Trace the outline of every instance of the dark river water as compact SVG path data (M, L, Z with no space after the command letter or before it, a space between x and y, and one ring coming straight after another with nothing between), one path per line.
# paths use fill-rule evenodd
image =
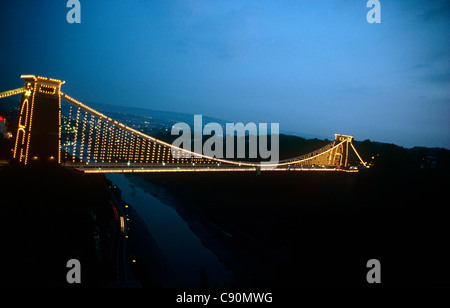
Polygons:
M149 231L152 235L161 250L162 253L176 274L177 281L180 287L198 287L201 282L201 277L206 275L209 286L227 286L232 280L233 275L213 253L203 245L199 239L188 226L187 222L182 219L178 214L175 209L163 203L149 193L145 191L145 187L141 187L131 182L124 174L107 174L107 178L119 187L122 192L122 199L132 205L136 211L145 222ZM151 183L142 181L141 186L148 185L152 185Z

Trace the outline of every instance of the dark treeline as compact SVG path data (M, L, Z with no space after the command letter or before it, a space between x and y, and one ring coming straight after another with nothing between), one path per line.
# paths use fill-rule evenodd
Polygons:
M2 270L2 276L9 287L102 287L108 284L110 273L110 241L114 220L108 189L110 184L103 175L88 175L67 170L55 165L22 166L14 164L0 168L1 203L2 208L4 237L1 262L8 265ZM71 259L78 259L82 265L82 285L69 285L66 280L68 269L65 263Z

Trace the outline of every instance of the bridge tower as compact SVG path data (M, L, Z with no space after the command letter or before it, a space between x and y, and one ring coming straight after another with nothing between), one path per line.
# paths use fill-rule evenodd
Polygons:
M22 96L19 112L19 117L18 126L14 148L13 157L25 165L31 162L54 162L60 163L60 143L61 135L60 126L61 122L60 113L60 88L64 81L31 75L23 75L21 76L25 81L25 91Z
M335 150L334 153L332 164L336 166L347 167L349 167L348 166L349 144L351 144L353 139L353 136L344 135L340 134L335 134L335 142L336 144L341 143ZM343 143L340 142L344 141Z
M353 144L353 136L339 134L335 134L335 139L334 144L338 145L331 153L330 157L330 161L331 165L338 166L346 168L349 167L349 162L348 160L351 148L353 150L362 165L366 166L366 162L363 161Z

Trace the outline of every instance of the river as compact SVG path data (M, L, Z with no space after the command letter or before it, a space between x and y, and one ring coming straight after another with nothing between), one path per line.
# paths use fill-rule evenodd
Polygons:
M188 224L178 214L175 209L163 203L158 199L146 191L144 187L140 187L133 183L123 174L107 174L107 178L119 187L122 192L122 199L131 205L145 222L148 229L152 235L168 263L173 269L175 273L178 285L174 287L197 287L205 284L205 279L209 286L229 286L233 279L233 275L215 255L202 244L200 240L190 228ZM149 181L141 181L141 186L152 185Z

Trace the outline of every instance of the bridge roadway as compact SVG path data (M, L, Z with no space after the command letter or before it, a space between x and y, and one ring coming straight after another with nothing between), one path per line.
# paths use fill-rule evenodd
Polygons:
M68 162L60 164L66 167L81 171L87 173L135 173L158 172L231 172L229 171L239 172L254 171L252 172L267 171L318 171L322 172L326 171L331 172L358 172L358 169L346 169L333 166L309 166L301 165L295 166L291 165L272 168L263 168L251 166L246 166L219 164L215 166L203 164L164 164L160 163L156 164L142 163L77 163Z

